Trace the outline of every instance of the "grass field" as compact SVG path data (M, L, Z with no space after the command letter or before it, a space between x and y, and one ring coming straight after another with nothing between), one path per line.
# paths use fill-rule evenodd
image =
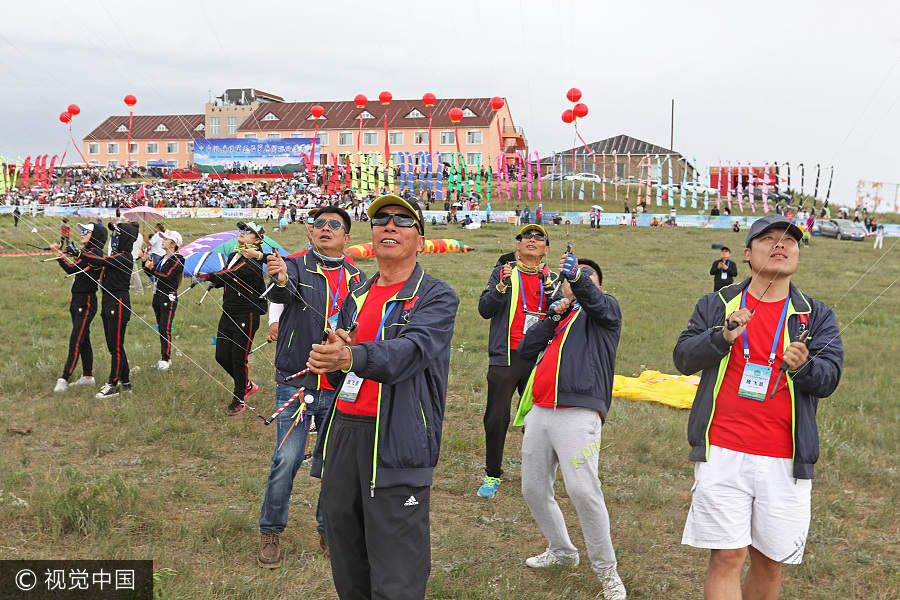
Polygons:
M51 390L64 362L70 326L67 303L70 282L55 265L24 258L0 258L0 344L8 356L0 365L0 558L150 558L158 575L157 598L223 599L334 598L329 563L317 550L314 513L318 484L303 467L296 478L289 526L283 537L285 568L272 572L256 567L257 523L275 433L250 414L225 418L226 391L179 352L169 373L155 372L158 349L149 294L133 297L134 312L126 339L135 391L123 397L99 402L88 389L54 395ZM809 294L833 306L844 332L845 372L837 393L819 404L821 455L814 484L812 524L804 564L785 569L784 598L900 598L900 472L898 462L900 285L893 286L851 325L851 320L900 275L900 256L895 249L860 280L879 255L869 244L816 239L803 251L796 283ZM452 285L462 300L456 322L442 452L432 492L433 567L428 597L445 599L594 599L600 589L585 560L577 569L534 571L524 567L523 559L544 549L544 541L521 496L519 475L521 432L510 431L505 463L507 475L495 500L485 501L474 495L483 474L483 415L488 324L477 315L476 302L499 252L512 250L513 229L500 224L473 231L432 227L428 237L454 237L478 249L471 254L422 256L424 268ZM600 466L621 573L632 598L700 598L707 553L679 545L693 478L686 437L687 411L616 399L604 430ZM597 231L572 226L569 235L577 254L598 260L604 271L604 289L619 298L624 318L616 372L632 376L645 368L673 372L671 350L698 296L710 290L711 241L742 248L743 234L713 230L609 227ZM215 362L210 342L219 316L218 295L197 306L199 288L184 295L175 319L175 344L217 380L228 382ZM254 403L265 413L275 405L271 372L274 346L268 346L250 358L252 376L263 386ZM27 220L14 230L11 217L1 217L0 242L5 253L28 242L44 245ZM222 220L170 222L188 239L232 226ZM109 363L98 318L92 334L97 382L105 377ZM560 481L556 490L575 543L584 550L577 518ZM272 236L290 250L304 245L299 226ZM552 228L551 264L565 247L565 227ZM59 221L39 219L47 238L54 238ZM352 242L367 241L368 228L356 226ZM7 433L9 427L33 427L31 435ZM371 273L375 262L363 259L360 265Z

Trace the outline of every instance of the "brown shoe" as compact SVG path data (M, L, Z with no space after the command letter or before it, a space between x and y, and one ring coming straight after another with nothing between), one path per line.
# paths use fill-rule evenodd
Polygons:
M281 554L279 544L279 533L261 533L259 552L257 562L260 567L272 569L279 568L282 566Z
M326 557L330 558L329 548L326 537L325 537L324 533L320 533L320 538L319 542L320 548L323 553Z

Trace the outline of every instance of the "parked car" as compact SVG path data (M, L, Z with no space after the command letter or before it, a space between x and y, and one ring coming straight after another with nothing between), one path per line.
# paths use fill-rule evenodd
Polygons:
M863 241L866 236L865 228L859 223L844 219L825 219L815 221L811 232L825 237L833 237L839 240L846 240Z
M565 178L566 181L582 181L599 183L603 180L600 176L592 173L583 172L572 175L566 175Z
M562 173L547 173L541 177L542 180L549 181L560 181L572 175L565 175Z

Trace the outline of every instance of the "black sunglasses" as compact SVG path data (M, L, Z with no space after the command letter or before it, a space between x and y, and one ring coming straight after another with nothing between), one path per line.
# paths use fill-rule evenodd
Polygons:
M335 219L330 219L324 217L314 220L313 227L317 229L321 229L328 225L332 230L337 231L341 230L344 224L341 220Z
M408 228L417 226L418 224L417 220L413 217L397 213L378 213L371 218L371 226L386 226L391 219L397 227Z
M546 237L542 234L534 232L527 232L520 235L518 239L533 239L536 241L546 241Z

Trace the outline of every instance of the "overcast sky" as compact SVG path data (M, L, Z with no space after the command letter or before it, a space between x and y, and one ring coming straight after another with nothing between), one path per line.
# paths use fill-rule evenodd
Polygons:
M209 96L230 87L255 87L296 101L350 99L359 92L373 98L386 89L397 98L419 98L428 90L442 97L506 96L516 124L524 127L531 148L543 154L572 146L572 129L560 121L567 88L579 86L591 111L579 127L587 142L622 133L668 147L670 100L675 97L675 150L709 165L723 160L835 165L833 201L852 203L858 178L900 183L900 161L895 148L900 128L900 9L895 2L658 2L542 1L368 2L234 2L227 0L133 3L87 0L43 4L5 3L0 28L2 95L0 99L0 153L9 157L62 152L68 135L57 116L73 101L83 109L73 125L78 140L111 114L127 114L122 99L127 92L138 96L137 114L201 113ZM811 191L814 171L807 167L807 191Z

